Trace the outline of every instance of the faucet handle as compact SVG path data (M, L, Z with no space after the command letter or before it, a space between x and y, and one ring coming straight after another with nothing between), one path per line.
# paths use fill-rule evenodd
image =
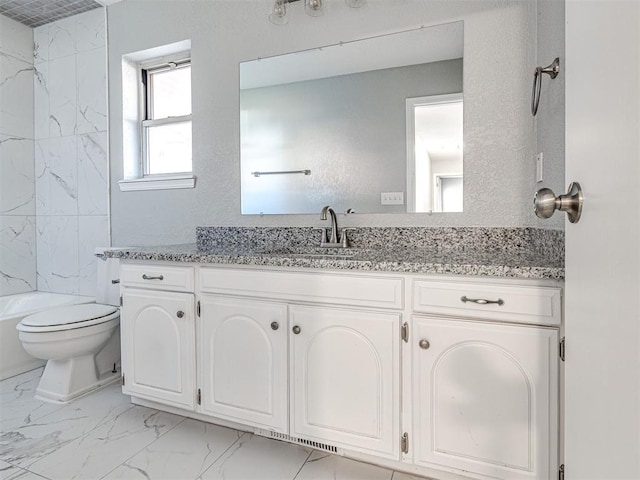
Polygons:
M328 235L327 228L313 228L314 232L315 230L319 230L322 232L321 237L321 246L327 242L328 240Z
M356 229L352 227L343 227L341 230L340 238L342 246L342 248L348 248L349 246L349 241L347 235L347 231L354 230Z

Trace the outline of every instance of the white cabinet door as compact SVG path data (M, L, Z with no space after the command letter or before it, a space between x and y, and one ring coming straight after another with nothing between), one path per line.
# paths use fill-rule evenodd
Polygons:
M201 295L201 317L199 336L200 382L202 393L200 412L242 423L288 434L287 344L287 304L273 303L248 299Z
M557 475L558 435L558 337L555 329L414 317L412 340L414 387L414 462L419 465L448 468L503 479L534 479L553 478Z
M121 320L123 355L123 366L125 378L124 393L175 406L193 410L195 403L195 340L194 295L185 293L162 292L124 288Z
M327 443L336 446L398 460L400 439L399 386L399 314L334 308L290 306L291 387L292 391L292 435Z

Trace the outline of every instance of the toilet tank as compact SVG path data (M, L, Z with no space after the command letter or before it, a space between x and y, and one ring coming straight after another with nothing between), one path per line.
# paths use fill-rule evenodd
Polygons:
M96 303L119 306L120 302L119 298L120 296L119 280L120 270L120 263L119 259L113 258L108 258L104 257L104 252L107 248L95 248L95 254L98 258L97 263L97 275L96 298ZM113 283L114 280L118 280L118 283Z

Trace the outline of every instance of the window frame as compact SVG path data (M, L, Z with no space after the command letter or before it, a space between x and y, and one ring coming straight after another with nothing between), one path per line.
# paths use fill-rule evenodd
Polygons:
M154 47L125 54L121 57L122 107L122 179L118 181L119 191L124 192L178 189L192 189L196 187L196 178L193 172L193 136L192 140L192 172L178 174L156 174L144 176L143 159L142 154L143 132L141 124L142 120L146 119L145 114L146 92L142 84L142 68L148 68L173 61L190 59L193 72L193 62L191 54L191 39L186 39L169 44L154 46ZM194 104L192 96L192 108Z
M145 62L140 64L140 83L141 87L140 100L141 117L140 126L141 155L140 162L141 180L180 178L186 175L192 175L193 170L162 173L150 173L149 142L149 127L189 122L192 127L192 113L186 115L165 117L157 119L153 119L153 75L159 73L182 68L191 68L191 59L190 55L183 53L174 57L165 57Z

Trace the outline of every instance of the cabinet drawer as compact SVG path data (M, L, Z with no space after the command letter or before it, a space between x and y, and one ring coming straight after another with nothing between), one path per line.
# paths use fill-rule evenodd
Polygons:
M194 292L194 271L193 267L179 266L171 266L136 264L125 264L121 266L121 284L126 287L150 288L156 290L166 290L184 292Z
M413 312L469 317L490 320L541 325L559 326L561 321L561 289L556 287L514 286L498 284L478 284L471 282L448 282L417 279L413 281Z
M316 272L284 272L253 270L242 270L207 268L200 268L200 290L203 292L250 296L295 301L399 309L403 307L403 278L387 277L331 274Z

